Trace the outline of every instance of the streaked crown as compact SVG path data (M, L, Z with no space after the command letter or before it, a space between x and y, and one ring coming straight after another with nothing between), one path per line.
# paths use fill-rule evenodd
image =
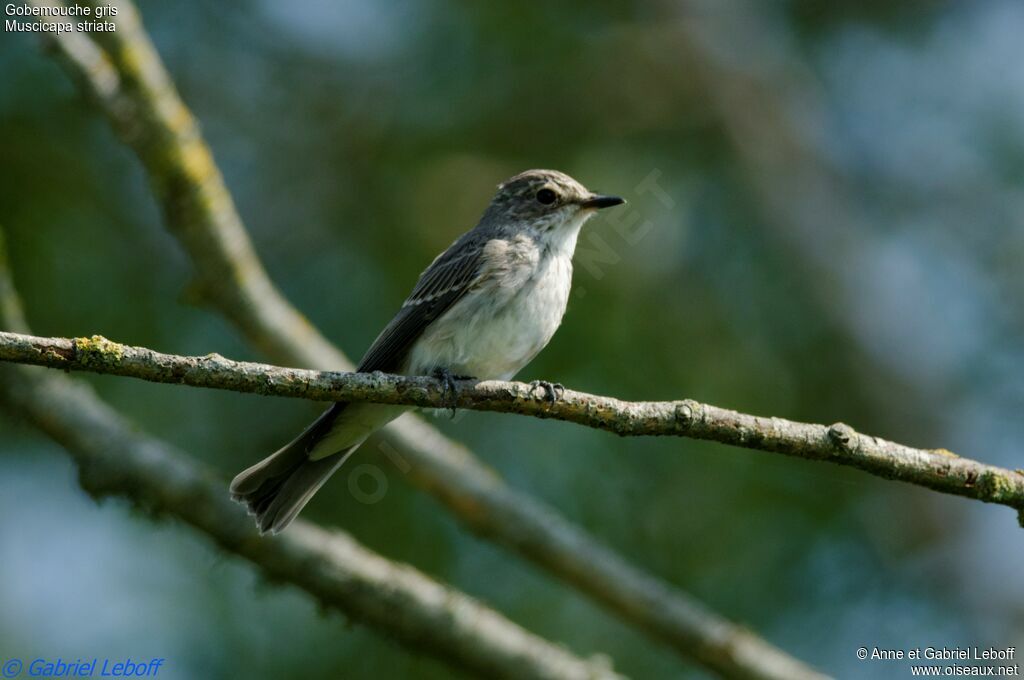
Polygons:
M573 213L593 194L569 175L553 170L535 169L520 173L500 184L484 217L485 221L496 220L515 222L526 220L548 222L547 217L555 217L566 212L569 207Z

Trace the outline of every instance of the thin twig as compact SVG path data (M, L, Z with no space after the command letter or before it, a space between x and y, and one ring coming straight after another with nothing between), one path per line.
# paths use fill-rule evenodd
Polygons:
M352 362L323 336L277 291L260 262L195 120L178 95L131 2L118 2L117 31L96 35L106 50L74 31L47 38L61 64L98 105L122 140L134 150L145 167L170 232L177 238L193 262L199 295L235 325L248 342L274 361L287 365L346 370ZM624 620L673 647L677 652L724 676L754 680L816 678L819 674L742 626L729 621L689 595L637 567L543 503L514 490L464 446L448 438L418 417L405 416L388 426L385 431L410 465L408 479L442 503L450 512L483 538L501 544L591 597Z
M542 387L519 382L487 381L459 381L456 402L461 408L526 415L566 421L627 436L677 436L714 441L735 446L851 466L888 479L894 479L956 495L1024 510L1024 474L961 457L943 449L923 450L859 433L846 424L820 425L745 414L689 400L633 402L566 389L552 403ZM365 401L374 403L443 408L450 398L441 382L429 377L411 377L372 373L322 372L232 361L216 355L190 357L162 354L149 349L119 344L98 336L72 339L38 337L0 332L0 360L139 378L149 381L323 401Z

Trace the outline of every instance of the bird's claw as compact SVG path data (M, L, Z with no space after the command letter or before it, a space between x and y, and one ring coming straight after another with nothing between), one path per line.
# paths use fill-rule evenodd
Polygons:
M530 383L531 388L543 387L545 394L545 398L548 403L552 404L563 396L565 388L561 383L554 383L542 380L535 380Z
M448 368L438 368L433 371L433 377L441 382L444 396L443 403L443 408L448 408L451 412L451 418L454 419L457 413L458 393L457 380L470 380L475 379L469 376L454 375Z

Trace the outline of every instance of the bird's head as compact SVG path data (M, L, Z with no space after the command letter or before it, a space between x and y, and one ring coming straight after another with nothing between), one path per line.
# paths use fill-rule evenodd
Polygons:
M483 222L494 224L507 224L519 227L528 226L542 233L571 228L576 229L599 209L622 204L626 201L620 197L593 193L567 174L552 170L535 169L523 172L501 183L484 216Z

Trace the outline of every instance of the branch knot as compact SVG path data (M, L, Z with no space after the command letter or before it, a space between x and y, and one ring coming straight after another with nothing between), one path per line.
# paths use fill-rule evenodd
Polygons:
M834 448L843 453L849 453L854 451L857 434L853 428L843 422L838 422L831 425L828 429L828 437Z
M674 417L677 422L684 426L690 426L697 418L700 408L700 404L690 398L676 403Z

